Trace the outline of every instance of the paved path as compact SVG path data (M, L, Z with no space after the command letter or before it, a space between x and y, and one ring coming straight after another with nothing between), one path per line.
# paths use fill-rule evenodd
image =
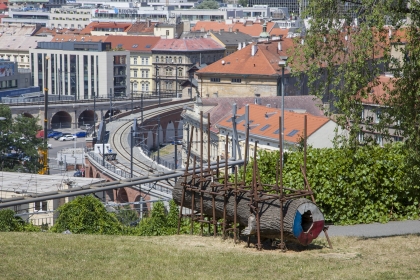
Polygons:
M330 226L328 232L329 236L347 236L370 237L381 237L397 235L414 234L420 234L420 220L412 220L408 221L399 221L389 222L385 224L376 223L370 224L366 224L346 226Z

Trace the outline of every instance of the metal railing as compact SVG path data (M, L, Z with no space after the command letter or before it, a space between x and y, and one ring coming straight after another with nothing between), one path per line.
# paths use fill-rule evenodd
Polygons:
M108 170L117 175L124 178L130 178L131 176L130 172L126 172L126 171L119 168L103 159L102 155L89 151L88 154L94 161Z

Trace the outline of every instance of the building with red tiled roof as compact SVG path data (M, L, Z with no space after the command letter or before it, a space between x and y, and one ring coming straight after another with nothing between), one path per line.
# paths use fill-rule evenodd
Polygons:
M130 29L132 25L131 23L111 22L91 22L91 23L81 30L80 34L102 35L127 35L128 30Z
M307 116L307 143L315 148L324 148L333 147L333 140L335 136L335 129L338 129L338 125L333 121L326 117L322 116L314 116L310 114L284 111L284 138L285 150L294 150L302 137L304 132L304 117ZM278 150L279 144L279 118L281 115L281 110L277 108L273 108L255 104L249 104L249 113L250 127L249 138L251 147L248 156L253 157L253 148L257 140L259 149L274 150ZM215 125L219 130L219 141L224 142L227 134L230 140L233 134L232 113L226 115ZM238 122L237 126L238 138L242 147L241 152L243 158L245 145L243 141L246 136L246 130L244 125L245 105L236 112ZM223 154L224 148L219 150L219 154Z
M277 92L278 84L281 80L282 72L282 68L279 64L281 56L287 56L287 50L293 47L293 43L292 39L286 38L278 41L270 41L251 44L232 54L219 60L212 64L196 72L199 79L199 91L203 97L215 95L229 97L237 96L241 97L252 96L259 94L262 96L274 96L282 94ZM285 95L305 95L304 88L298 89L295 88L295 78L290 76L289 70L286 66L284 70L285 86Z
M188 74L188 70L194 65L198 63L199 65L206 64L210 64L222 58L226 49L211 38L198 38L196 39L161 39L152 50L153 64L156 70L153 72L155 80L158 76L160 83L160 93L169 94L178 94L182 92L180 85L191 79ZM183 97L191 96L192 92L184 92L185 96Z
M190 139L191 127L194 126L193 141L194 145L191 146L192 159L195 155L198 159L200 156L200 145L195 145L201 141L199 135L201 134L199 126L200 120L200 112L203 111L203 117L204 127L207 127L208 119L210 115L211 149L211 160L215 160L219 154L218 150L224 150L224 141L218 139L222 133L219 126L224 121L232 114L232 107L235 103L240 112L247 104L256 104L267 112L274 110L279 111L282 103L282 98L277 96L271 97L248 97L242 98L238 97L232 98L223 97L215 98L201 98L195 103L193 108L187 107L182 114L184 126L188 128L184 130L183 139ZM323 102L313 96L285 96L284 101L285 111L302 114L307 114L313 117L318 117L325 118L320 106ZM204 152L204 158L207 159L207 147ZM242 134L240 141L245 139ZM274 144L270 147L277 147ZM258 123L254 120L254 125ZM292 131L292 126L288 126ZM207 139L207 135L203 136ZM185 154L182 158L186 158ZM221 144L223 147L219 148ZM279 113L276 118L278 119Z

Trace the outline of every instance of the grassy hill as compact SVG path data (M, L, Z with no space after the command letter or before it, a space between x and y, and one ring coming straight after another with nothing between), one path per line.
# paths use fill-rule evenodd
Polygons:
M418 248L420 248L420 236L414 235L380 238L359 239L355 238L332 238L334 250L326 249L326 240L321 238L307 248L289 245L289 250L285 253L275 250L258 251L253 248L247 248L244 242L235 245L231 239L224 241L220 238L192 236L185 235L181 236L149 237L81 235L44 233L0 233L0 279L7 279L220 279L393 279L420 279L420 268L418 264Z

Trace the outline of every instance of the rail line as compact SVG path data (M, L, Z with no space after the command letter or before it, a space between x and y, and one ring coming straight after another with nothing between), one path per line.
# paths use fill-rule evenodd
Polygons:
M123 124L112 133L111 140L111 144L116 152L117 152L118 156L123 158L129 162L131 161L130 149L128 140L131 132L132 122L129 121ZM156 163L153 162L151 167L150 164L142 162L135 157L133 157L133 177L148 176L150 173L155 174L159 173L158 167ZM147 113L147 111L143 113L143 121L153 118L160 115L165 114L184 107L185 103L180 104L170 105L169 104L170 108L163 108L157 111ZM172 188L171 184L163 182L159 182L159 185ZM130 167L128 167L121 163L118 163L119 167L123 167L126 171L130 171ZM144 171L145 172L139 172L135 170L135 166ZM152 166L156 164L156 168ZM135 119L139 119L138 117Z

